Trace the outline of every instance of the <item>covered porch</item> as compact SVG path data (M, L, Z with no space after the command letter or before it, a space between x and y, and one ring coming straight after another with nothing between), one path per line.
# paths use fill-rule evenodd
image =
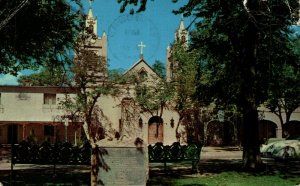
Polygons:
M5 144L18 143L23 140L28 140L32 141L36 143L41 143L45 141L49 141L50 143L59 142L57 141L65 142L69 142L73 144L76 144L80 142L82 134L82 122L54 122L36 121L32 122L24 121L0 121L0 144Z

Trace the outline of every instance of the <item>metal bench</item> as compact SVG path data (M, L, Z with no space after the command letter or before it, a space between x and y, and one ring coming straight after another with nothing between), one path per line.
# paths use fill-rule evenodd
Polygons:
M90 165L91 157L91 149L90 144L86 143L80 147L76 146L73 146L69 143L60 143L50 144L49 142L45 142L39 145L31 142L23 141L18 144L12 144L12 162L11 171L13 171L13 165L18 164L32 164L49 165L53 165L53 169L55 174L55 165Z
M161 143L157 143L154 145L149 145L148 147L149 161L151 163L164 163L164 168L166 171L166 167L167 163L173 163L187 161L191 161L192 163L192 171L196 170L198 173L198 166L200 158L201 148L202 150L202 145L196 144L180 145L180 143L176 142L171 145L171 146L167 145L165 146Z

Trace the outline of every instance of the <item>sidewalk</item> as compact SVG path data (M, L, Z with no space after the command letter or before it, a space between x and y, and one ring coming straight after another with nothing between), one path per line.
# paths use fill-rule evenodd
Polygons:
M215 169L219 169L221 165L222 169L226 168L229 164L231 168L235 167L240 166L240 165L242 161L242 151L240 148L236 147L202 147L201 153L200 156L200 161L198 165L199 171L203 173L203 172L207 172L210 168ZM192 174L193 170L192 169L192 162L186 161L182 162L168 163L166 168L168 172L174 174L173 170L174 171L177 171L182 173L183 174ZM164 171L164 164L162 163L150 163L149 165L149 169L152 175L156 170L159 175L160 171Z
M204 146L206 147L202 147L200 158L200 160L215 159L223 160L238 159L242 160L242 155L243 153L241 148L233 146L225 147L216 147Z

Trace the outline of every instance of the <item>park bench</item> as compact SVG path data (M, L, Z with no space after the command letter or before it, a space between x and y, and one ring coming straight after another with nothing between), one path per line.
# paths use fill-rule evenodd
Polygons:
M192 169L194 172L194 170L198 171L198 166L200 158L201 148L202 150L202 145L196 144L180 145L180 143L176 142L171 145L164 145L161 143L157 143L154 145L149 145L148 147L149 161L151 163L164 163L164 168L166 171L166 167L167 163L173 163L187 161L191 161L192 165Z
M63 143L57 143L51 144L48 142L43 142L41 145L27 141L23 141L18 144L12 144L12 162L11 171L13 171L13 165L18 164L30 164L49 165L53 165L54 175L55 173L55 165L90 165L91 157L91 149L90 144L86 143L80 147L78 146L72 146L69 142Z

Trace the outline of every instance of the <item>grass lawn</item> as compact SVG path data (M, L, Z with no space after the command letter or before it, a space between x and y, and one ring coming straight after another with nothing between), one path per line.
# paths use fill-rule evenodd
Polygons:
M287 176L280 173L279 174L269 175L252 174L243 172L222 172L224 173L212 174L198 174L183 176L177 176L157 177L152 180L148 185L157 185L155 186L161 185L168 186L166 185L179 186L291 186L300 185L300 176Z
M200 164L199 171L202 173L193 173L187 166L183 166L179 165L176 170L175 165L170 165L166 171L155 169L157 167L150 168L150 179L147 185L150 186L300 186L300 161L283 162L279 162L275 161L266 163L265 168L260 171L256 172L245 172L242 167L242 160L203 160Z

